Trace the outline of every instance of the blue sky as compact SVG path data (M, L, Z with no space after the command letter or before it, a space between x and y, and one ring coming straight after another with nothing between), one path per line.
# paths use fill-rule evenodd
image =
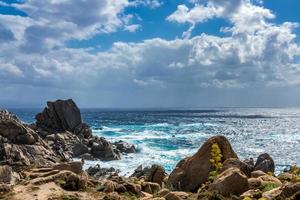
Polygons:
M22 1L0 0L0 93L0 107L40 107L48 100L60 98L73 98L82 107L204 107L208 106L271 107L300 106L300 24L300 2L296 0L283 1L279 0L174 0L170 1L162 0L80 0L76 1L68 0L26 0Z

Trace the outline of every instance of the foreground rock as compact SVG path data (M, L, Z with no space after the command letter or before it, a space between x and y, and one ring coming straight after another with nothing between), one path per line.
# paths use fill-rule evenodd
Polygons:
M145 181L157 183L161 186L166 176L166 173L163 167L158 165L152 165L149 169L149 167L144 168L141 166L139 166L131 176L132 177L136 177L136 178L145 180Z
M233 150L230 143L224 136L215 136L206 141L198 151L196 154L191 157L186 158L180 161L169 177L168 182L171 186L173 188L176 190L190 191L192 192L197 191L200 186L208 180L209 173L211 169L210 156L211 150L213 144L218 144L221 150L223 156L222 158L222 162L228 159L233 158L237 158L236 154Z
M19 171L23 168L28 167L32 165L39 166L52 165L57 162L61 161L62 158L53 152L49 147L37 133L19 120L14 115L10 114L6 111L2 111L0 118L0 165L9 165L15 170Z
M59 100L52 102L47 102L47 107L43 111L43 112L36 115L36 129L40 136L42 136L56 153L63 156L67 160L73 157L81 157L85 159L98 159L107 161L112 160L117 160L121 158L121 153L135 153L135 148L134 146L122 141L113 144L102 137L93 136L90 127L82 121L81 114L79 109L72 99L67 100Z
M249 190L249 186L247 178L239 169L235 168L229 168L218 176L216 180L211 184L210 183L208 191L214 191L226 197L229 197L233 195L238 195L238 196L242 194L246 191Z

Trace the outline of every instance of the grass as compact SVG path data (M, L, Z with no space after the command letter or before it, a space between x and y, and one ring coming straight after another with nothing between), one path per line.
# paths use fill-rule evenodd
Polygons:
M262 192L266 192L279 187L277 184L272 183L268 183L263 185L260 187L260 189Z

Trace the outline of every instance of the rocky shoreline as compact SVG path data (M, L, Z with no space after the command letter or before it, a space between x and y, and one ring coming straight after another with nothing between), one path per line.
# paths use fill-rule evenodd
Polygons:
M101 137L93 136L90 127L82 121L80 111L73 100L58 100L53 102L47 102L47 107L40 113L36 114L36 122L30 125L22 123L16 116L5 110L0 110L0 199L25 200L73 200L104 199L109 200L130 199L157 200L236 199L246 200L257 199L288 199L295 200L300 199L300 169L295 166L275 177L274 173L275 163L268 153L259 155L256 161L252 159L241 161L231 146L230 142L223 136L215 136L207 140L199 149L197 153L190 157L183 158L168 176L163 167L156 165L145 167L140 166L130 177L119 176L115 168L105 169L98 165L91 167L84 172L83 167L84 160L101 160L105 161L122 159L122 155L136 152L134 145L121 141L112 143ZM72 158L81 158L83 161L73 161Z

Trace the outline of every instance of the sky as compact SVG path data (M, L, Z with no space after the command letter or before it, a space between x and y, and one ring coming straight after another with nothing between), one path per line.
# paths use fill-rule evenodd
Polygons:
M123 0L0 0L0 107L43 107L48 100L73 98L80 107L119 108L217 107L300 107L300 0Z

